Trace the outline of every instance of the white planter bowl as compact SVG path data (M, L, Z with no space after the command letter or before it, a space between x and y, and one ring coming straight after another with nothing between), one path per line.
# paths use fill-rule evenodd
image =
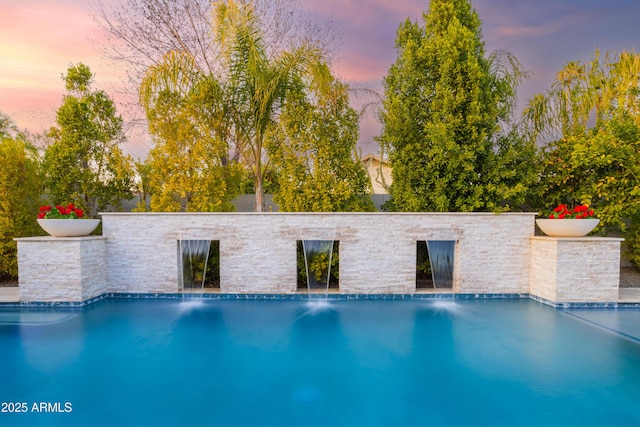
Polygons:
M551 237L581 237L585 236L593 230L598 224L600 220L598 219L555 219L546 218L542 219L536 219L536 223L542 232Z
M93 232L100 222L100 219L36 219L41 228L50 235L56 237L75 237L86 236Z

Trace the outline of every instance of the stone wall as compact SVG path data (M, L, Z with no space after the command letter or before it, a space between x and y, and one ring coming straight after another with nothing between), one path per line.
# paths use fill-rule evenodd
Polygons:
M178 291L178 240L212 239L220 241L221 293L292 293L296 291L296 241L305 239L340 240L340 293L415 293L416 244L418 240L457 240L453 291L459 293L528 293L530 282L530 239L534 233L534 213L373 213L103 213L103 233L107 240L106 269L110 292L172 293Z
M621 238L558 238L535 236L533 213L332 213L103 213L103 235L78 238L33 237L17 239L20 295L21 302L81 302L110 293L172 294L180 291L178 245L179 240L218 240L220 249L220 292L230 294L290 294L296 292L296 243L300 240L339 240L339 292L345 294L416 294L416 268L417 240L456 240L453 293L470 295L499 294L528 294L541 301L555 305L569 303L616 303L618 296Z

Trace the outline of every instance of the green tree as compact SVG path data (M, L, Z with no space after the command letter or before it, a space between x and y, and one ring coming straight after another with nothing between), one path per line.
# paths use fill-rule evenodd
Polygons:
M590 127L596 127L618 115L620 111L624 111L631 116L636 124L640 125L640 89L638 85L638 75L640 75L640 54L624 51L619 54L607 52L603 60L599 51L596 51L593 57L587 62L573 61L566 64L564 68L557 73L556 80L545 94L537 94L532 98L524 112L524 116L529 131L542 142L555 143L570 135L585 135Z
M136 212L147 212L151 210L149 201L150 195L150 175L152 170L149 161L149 156L143 161L138 161L134 162L134 167L136 172L135 185L135 191L139 200L133 210Z
M140 88L142 105L149 111L157 100L157 95L165 91L176 91L182 96L207 90L208 96L198 96L202 100L201 109L213 111L215 118L210 121L210 131L227 144L231 157L237 156L252 173L254 182L256 212L264 209L264 180L269 170L269 157L265 145L265 140L268 130L276 120L287 97L297 89L300 82L305 81L322 86L327 76L321 49L316 44L303 40L281 49L269 49L252 1L214 1L215 32L211 42L219 53L219 68L213 71L205 71L188 51L174 50L166 55L161 63L149 68Z
M320 93L299 91L296 96L289 97L285 103L279 118L278 125L273 128L268 138L269 142L268 150L274 166L277 184L274 200L282 211L370 211L375 209L368 195L370 188L368 176L357 155L356 146L358 135L358 117L356 111L349 106L347 86L335 80L330 90Z
M398 29L396 42L398 56L384 80L385 96L381 118L383 129L380 141L388 151L393 170L393 182L390 188L391 209L409 211L459 211L500 210L507 204L519 204L523 202L532 178L527 163L535 149L532 143L518 136L510 122L517 86L524 76L516 59L507 52L497 52L486 58L480 30L480 19L468 0L431 0L428 13L423 14L424 26L406 20Z
M625 218L640 215L640 160L638 156L640 149L640 129L629 114L623 111L616 116L589 131L587 135L570 136L565 143L572 148L567 158L574 185L572 189L573 200L588 204L598 211L598 216L605 225L622 226Z
M574 204L587 203L600 212L604 226L621 226L623 217L633 217L637 210L636 203L626 198L634 194L637 183L636 177L637 128L640 124L640 89L637 84L640 73L640 55L623 51L619 56L607 53L604 62L597 51L593 58L586 62L571 61L558 73L556 80L546 93L536 95L530 102L524 113L529 129L536 138L549 141L543 144L542 158L543 166L538 204L540 208L548 208L559 203ZM615 206L615 200L628 202Z
M38 205L42 188L39 177L39 162L36 150L26 139L24 134L18 131L9 117L0 112L0 169L0 232L0 278L16 278L18 274L17 263L17 246L14 238L39 234L40 231L35 220L38 212Z
M640 159L637 154L640 149L640 91L638 77L640 73L640 55L632 52L606 53L603 59L598 50L589 61L570 61L557 75L556 80L546 93L536 95L530 102L525 112L526 123L530 132L543 143L541 185L537 201L538 208L547 209L560 203L571 205L586 203L592 207L601 221L600 228L627 231L627 224L631 224L632 229L625 236L634 262L640 266Z
M132 161L129 156L124 155L118 145L124 141L121 117L117 115L115 105L105 92L91 89L93 75L88 66L81 63L68 68L67 75L63 76L68 94L64 96L63 101L56 114L57 127L51 128L48 133L51 142L45 149L43 167L46 195L55 203L73 203L84 208L89 216L95 216L99 210L105 209L109 206L119 206L121 199L129 199L133 197L131 191L133 182Z
M147 110L150 132L154 138L155 145L150 151L147 159L149 188L151 196L151 211L228 211L234 209L231 200L236 194L241 174L241 169L237 162L228 163L226 141L212 131L210 125L215 118L208 115L208 111L200 108L202 104L197 98L199 92L188 93L184 98L176 92L165 91L159 94L155 100L153 107Z

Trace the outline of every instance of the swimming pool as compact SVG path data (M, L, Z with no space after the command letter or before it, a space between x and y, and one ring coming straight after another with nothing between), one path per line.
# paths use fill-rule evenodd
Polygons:
M331 301L328 307L307 305L304 301L282 300L241 301L209 300L198 303L175 300L107 299L80 309L0 309L0 425L86 425L97 426L130 425L291 426L493 426L640 425L640 342L637 335L639 310L558 311L530 300L406 301Z

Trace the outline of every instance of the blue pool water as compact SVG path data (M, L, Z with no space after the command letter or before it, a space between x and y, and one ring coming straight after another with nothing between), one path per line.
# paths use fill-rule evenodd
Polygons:
M102 301L82 309L0 309L0 425L5 426L113 426L117 425L228 426L566 426L640 425L640 312L633 310L559 311L528 300L438 301L332 301L329 307L309 307L304 301L208 301L198 304L170 300L118 299Z

